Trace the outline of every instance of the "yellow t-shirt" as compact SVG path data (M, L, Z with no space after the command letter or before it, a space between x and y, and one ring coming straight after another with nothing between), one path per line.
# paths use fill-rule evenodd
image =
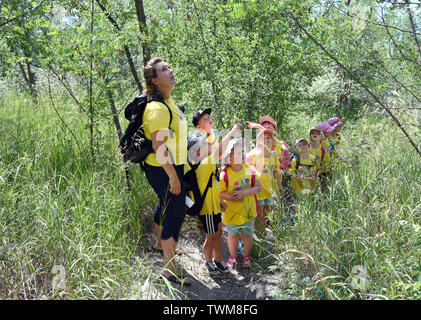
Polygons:
M226 201L227 208L221 217L224 224L235 225L241 225L256 218L257 214L255 195L246 195L242 202L236 202ZM229 167L226 169L226 173L228 178L228 187L226 184L224 177L225 171L221 171L220 180L220 192L226 192L230 195L235 190L244 190L251 187L252 176L252 172L249 165L245 163L240 171L236 172ZM255 181L259 180L260 176L259 172L255 168Z
M275 169L278 169L282 180L282 172L280 169L280 163L276 157L276 153L272 154L268 158L264 157L264 152L260 152L256 150L253 150L246 156L250 159L252 167L253 165L261 175L260 179L262 186L262 191L257 194L257 200L263 200L274 196L278 187L277 182L274 176Z
M275 144L273 150L276 152L278 161L280 162L280 166L282 170L285 170L289 168L290 164L290 147L283 141L275 138Z
M335 146L336 148L341 147L342 147L343 144L341 138L339 134L338 134L334 137L332 137L333 142L334 140Z
M173 158L173 163L176 165L186 164L187 160L187 120L183 113L176 105L172 98L164 100L170 108L172 112L172 120L170 128L170 132L165 144L168 148L170 152L169 156ZM168 132L168 127L170 119L169 111L165 105L156 101L154 101L147 104L143 117L143 124L146 138L151 140L151 135L153 132L162 130ZM157 153L150 153L145 160L146 163L153 166L161 166L161 163L157 159ZM163 157L164 150L158 150L158 156Z
M209 188L204 201L203 206L199 214L201 215L212 214L217 214L221 212L220 201L220 183L215 175L213 175L212 180L212 184ZM213 154L208 157L202 160L200 164L196 170L196 175L199 188L201 195L203 195L211 174L216 172L216 161L207 158L215 157L215 154ZM190 169L190 165L187 163L185 167L185 173ZM189 196L195 201L192 192Z
M329 172L332 168L333 160L335 156L335 145L332 139L322 139L321 145L324 146L325 150L325 156L324 156L326 160L321 168L320 173L324 173Z
M310 179L312 175L314 176L319 167L318 164L318 159L314 155L310 154L308 159L300 159L300 164L297 169L297 158L293 157L290 170L288 172L292 174L291 179L291 189L294 194L302 194L310 192L315 186L315 182L311 182ZM302 176L304 178L302 179L296 175Z
M319 170L322 171L324 167L328 165L327 162L326 152L326 148L324 146L325 151L323 156L322 149L322 145L318 145L320 146L317 148L313 148L313 147L310 143L309 147L309 151L308 152L316 157L317 157L318 162Z

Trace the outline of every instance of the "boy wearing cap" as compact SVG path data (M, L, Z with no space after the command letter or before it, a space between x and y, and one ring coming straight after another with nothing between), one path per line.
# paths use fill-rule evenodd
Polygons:
M220 194L219 174L217 172L216 164L218 160L218 153L226 148L232 136L241 129L241 125L237 122L228 134L222 140L218 147L208 141L208 132L203 136L194 136L190 138L188 145L188 155L189 163L195 164L200 163L196 169L196 175L199 188L202 196L210 178L212 179L211 184L206 194L202 208L199 214L199 218L206 233L206 238L203 247L203 251L205 259L205 265L210 275L216 275L220 273L224 273L228 271L223 262L221 249L222 231L222 217L221 212L225 204L221 201ZM187 167L185 171L190 170Z
M319 169L319 161L316 156L309 153L309 147L308 142L305 138L301 138L296 140L295 144L296 154L293 155L291 165L289 172L291 175L291 189L294 194L297 195L309 193L315 186L317 178L317 173Z
M213 147L217 148L219 143L218 142L218 136L215 129L213 129L214 122L211 117L212 109L208 108L204 110L199 110L195 112L192 119L192 123L196 129L195 137L201 137L208 134L207 142L216 145Z

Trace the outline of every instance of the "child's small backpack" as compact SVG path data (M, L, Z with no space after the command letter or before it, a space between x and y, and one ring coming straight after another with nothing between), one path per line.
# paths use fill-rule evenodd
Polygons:
M158 101L164 104L168 109L170 115L170 119L168 127L169 129L172 121L172 113L168 105L160 97L155 97L152 99L148 99L147 93L142 93L135 97L133 101L126 106L125 111L125 118L130 121L129 125L120 140L119 146L123 155L124 162L140 163L142 170L143 168L143 163L149 153L154 152L152 145L152 141L147 139L145 136L142 120L147 103L154 101Z
M298 169L300 165L300 156L296 153L292 153L290 157L291 162L291 164L294 157L296 160L296 165L295 169L297 173L298 171Z
M215 174L213 171L208 180L208 182L202 195L199 188L197 180L196 170L200 164L200 163L194 165L189 162L190 170L184 174L183 179L185 186L186 194L192 191L194 199L194 204L190 207L186 204L186 214L192 216L198 216L203 206L207 193L209 189L212 185L212 179Z

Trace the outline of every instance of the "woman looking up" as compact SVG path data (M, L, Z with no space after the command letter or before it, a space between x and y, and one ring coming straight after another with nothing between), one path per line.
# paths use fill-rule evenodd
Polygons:
M156 239L155 250L163 250L165 267L162 276L175 283L190 285L191 281L187 279L182 279L180 272L175 263L176 246L180 229L185 217L185 189L183 183L184 166L187 161L187 122L183 113L176 105L171 96L173 89L177 83L172 70L166 61L158 57L153 57L144 68L144 77L147 89L148 99L158 99L163 101L152 101L148 103L143 116L143 125L146 138L151 140L154 152L149 154L145 161L145 176L158 197L158 203L154 216Z

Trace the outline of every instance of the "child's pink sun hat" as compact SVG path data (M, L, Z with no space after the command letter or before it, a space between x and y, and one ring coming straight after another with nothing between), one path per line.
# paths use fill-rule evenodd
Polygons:
M259 119L259 124L261 124L265 122L269 122L270 123L274 126L276 132L277 130L277 125L275 120L269 116L261 116Z
M330 125L336 128L337 127L343 125L343 122L341 118L337 117L333 117L326 121L329 125Z
M318 124L317 124L315 128L319 130L324 133L328 132L328 133L333 131L335 128L336 127L332 126L327 122L322 122Z

